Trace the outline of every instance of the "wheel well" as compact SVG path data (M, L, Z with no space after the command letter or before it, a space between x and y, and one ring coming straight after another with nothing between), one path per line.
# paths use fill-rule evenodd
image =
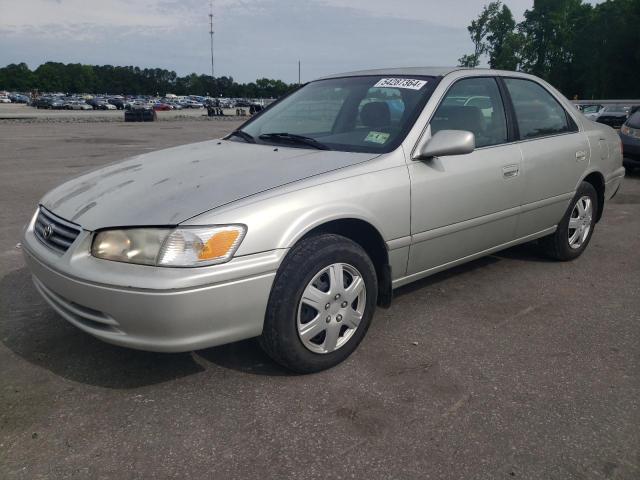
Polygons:
M378 282L378 306L387 307L390 305L392 292L391 277L387 247L385 242L378 230L369 223L365 221L357 219L340 219L325 223L309 231L304 237L306 237L320 233L331 233L341 235L350 239L360 245L370 257L374 265L376 271Z
M598 222L602 216L603 211L604 207L605 193L605 185L603 176L598 172L593 172L586 177L583 181L590 183L595 189L597 193L598 203L598 210L596 216L596 222Z

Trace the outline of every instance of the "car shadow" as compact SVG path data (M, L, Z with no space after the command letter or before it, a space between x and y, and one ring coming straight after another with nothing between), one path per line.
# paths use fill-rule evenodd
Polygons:
M403 296L424 288L429 288L454 277L466 274L485 267L489 265L498 263L503 260L514 260L528 262L536 262L545 263L554 262L553 260L543 256L537 243L531 242L529 243L515 246L505 250L456 266L401 287L394 291L394 298Z
M187 353L160 353L141 351L110 345L89 335L70 324L59 315L42 299L33 286L29 271L25 268L7 274L0 282L0 339L5 346L22 358L57 375L76 382L113 389L131 389L165 382L202 372L206 369L198 357L216 366L252 374L271 376L293 375L271 360L262 350L255 339Z
M46 369L57 375L76 382L113 389L131 389L161 383L201 372L205 369L189 353L179 354L164 354L140 351L109 345L81 331L67 322L45 303L33 287L28 269L24 268L5 275L0 282L0 339L5 346L17 355L33 364Z
M257 338L189 353L157 353L134 350L110 345L87 334L68 323L46 304L33 287L30 274L26 267L6 274L0 282L0 338L3 344L16 354L29 362L70 380L86 384L116 389L131 389L161 383L199 373L205 370L207 362L219 367L255 375L272 376L290 376L295 374L281 367L265 354L258 344ZM536 244L525 244L449 269L400 288L394 292L394 297L401 297L424 288L428 288L453 277L466 274L506 259L544 262L549 261L540 256Z
M294 376L298 374L285 369L271 359L262 349L259 344L256 338L212 348L196 351L194 354L220 367L257 375L270 376Z
M503 259L507 259L527 262L546 263L557 263L557 261L544 255L541 250L540 245L535 241L515 246L505 250L493 254L492 257Z

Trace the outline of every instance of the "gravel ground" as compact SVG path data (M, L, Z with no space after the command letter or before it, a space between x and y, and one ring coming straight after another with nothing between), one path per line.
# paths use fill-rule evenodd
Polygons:
M292 375L272 363L252 341L183 354L157 354L127 350L102 343L72 327L51 310L35 292L16 243L41 194L64 179L113 160L159 148L218 136L238 123L177 121L148 124L94 123L0 124L0 382L0 479L203 478L263 479L267 478L460 479L639 479L640 467L640 175L629 175L617 197L608 206L585 255L572 263L554 263L541 258L533 246L522 246L468 264L400 289L390 310L379 310L367 336L354 356L335 369L311 376Z

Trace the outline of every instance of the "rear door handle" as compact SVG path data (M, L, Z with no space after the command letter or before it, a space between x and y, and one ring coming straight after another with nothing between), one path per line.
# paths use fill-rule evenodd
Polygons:
M506 179L517 177L519 174L519 166L517 165L507 165L502 168L503 176Z

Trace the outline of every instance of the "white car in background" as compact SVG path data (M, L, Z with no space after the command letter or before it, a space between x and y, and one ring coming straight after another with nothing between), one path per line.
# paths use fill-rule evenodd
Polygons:
M85 102L81 100L73 100L71 101L65 102L64 107L65 109L72 110L93 110L93 107Z
M603 109L604 107L601 105L587 105L582 108L582 112L589 120L596 121L600 113Z

